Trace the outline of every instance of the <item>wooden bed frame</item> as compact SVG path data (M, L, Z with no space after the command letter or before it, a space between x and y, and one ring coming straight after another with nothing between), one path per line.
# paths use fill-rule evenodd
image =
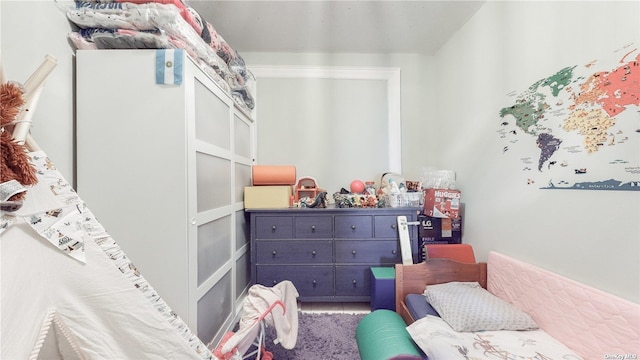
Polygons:
M426 285L439 284L454 281L472 282L477 281L483 288L487 289L487 263L462 263L447 259L438 258L434 259L429 259L421 263L408 265L395 264L396 275L395 288L396 312L400 314L408 326L415 321L411 315L405 303L405 297L409 294L421 294L424 292Z

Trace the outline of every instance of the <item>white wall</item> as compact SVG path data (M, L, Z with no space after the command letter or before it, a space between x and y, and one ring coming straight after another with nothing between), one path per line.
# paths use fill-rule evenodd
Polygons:
M624 44L631 42L640 45L640 4L636 1L617 3L601 1L557 2L496 2L490 1L433 57L404 54L384 55L268 54L242 53L249 65L291 65L401 67L402 105L402 137L403 173L408 177L419 177L423 166L430 165L456 170L466 206L464 241L473 244L480 258L484 259L489 250L498 250L636 302L640 300L640 192L566 191L547 192L528 188L508 180L514 173L504 167L496 138L494 123L507 91L523 88L563 66L599 58ZM63 14L53 1L17 1L1 0L0 4L1 56L9 78L24 82L48 52L58 58L58 66L47 82L34 122L33 135L68 180L73 177L73 55L66 39L70 28Z
M409 54L391 54L387 55L373 54L315 54L307 53L303 54L295 53L242 53L243 59L251 65L314 66L339 67L392 68L400 68L402 127L401 131L402 143L402 171L406 178L418 179L422 172L422 167L430 164L434 161L428 154L432 153L433 138L438 136L432 131L432 122L434 118L433 110L436 104L435 89L432 85L436 70L432 65L432 57ZM281 137L281 129L272 129L272 133L268 134L261 133L260 137ZM353 176L346 176L341 180L347 188ZM258 109L258 128L262 131L269 131L270 129L260 129L260 115ZM338 139L326 139L328 146ZM366 119L362 119L362 126L368 126ZM327 189L330 193L339 189ZM339 139L346 140L346 136ZM380 179L373 179L378 183ZM257 100L260 102L260 93Z
M569 65L582 64L608 56L615 50L630 43L640 48L640 2L587 1L517 2L489 1L436 55L438 99L437 132L448 135L439 138L438 148L442 159L439 166L456 169L466 211L464 241L472 244L482 260L490 250L500 251L636 302L640 302L640 192L618 191L541 190L522 181L506 160L496 133L500 109L511 104L505 95L512 90L524 91L529 85Z
M379 181L383 173L391 169L388 152L389 136L386 130L388 126L388 85L387 80L258 78L256 110L260 119L257 123L257 164L295 164L297 177L312 176L321 188L326 189L330 195L342 187L349 188L350 179L358 179ZM400 142L396 140L393 145L399 147ZM397 163L394 168L399 168L401 164Z

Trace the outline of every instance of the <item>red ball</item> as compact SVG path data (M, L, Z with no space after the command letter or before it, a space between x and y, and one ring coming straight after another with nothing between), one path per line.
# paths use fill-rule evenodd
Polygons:
M364 182L360 180L353 180L350 185L350 191L353 193L360 193L364 192L365 186Z

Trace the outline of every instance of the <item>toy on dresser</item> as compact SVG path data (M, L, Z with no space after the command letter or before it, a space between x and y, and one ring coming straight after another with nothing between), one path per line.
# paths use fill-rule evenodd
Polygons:
M326 191L318 187L316 180L312 177L301 177L297 182L294 193L294 206L298 207L321 208L326 208L328 203L328 197Z

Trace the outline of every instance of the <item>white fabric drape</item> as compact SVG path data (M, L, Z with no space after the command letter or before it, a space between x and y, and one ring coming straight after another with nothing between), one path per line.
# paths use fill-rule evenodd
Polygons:
M0 220L2 230L0 242L1 274L1 359L27 359L33 356L43 359L60 359L62 350L73 353L76 359L214 359L213 355L173 312L141 275L84 204L77 197L70 203L71 192L56 191L69 186L48 160L43 167L37 167L39 183L28 191L24 206L19 210L28 214L45 214L34 217L4 212ZM59 247L54 240L62 227L68 233L84 240L82 247L85 263L67 255L67 250ZM63 216L58 210L70 207L76 212L75 221L66 221L65 217L51 223L57 225L40 232L31 223L43 217ZM49 343L46 336L53 331L64 335L62 340L58 335L58 345ZM40 152L29 156L47 156Z

